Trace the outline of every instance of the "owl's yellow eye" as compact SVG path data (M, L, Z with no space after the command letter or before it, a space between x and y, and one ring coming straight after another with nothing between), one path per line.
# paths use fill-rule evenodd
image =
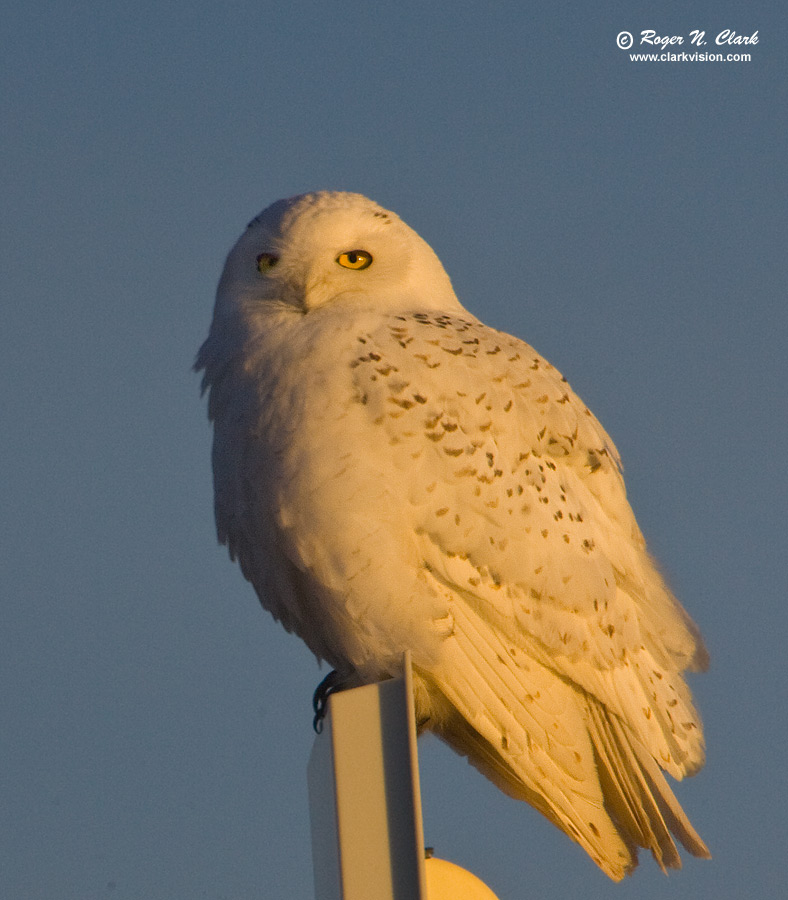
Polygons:
M256 259L258 271L262 274L265 274L278 263L279 257L274 254L264 252L258 255Z
M341 253L336 260L339 265L350 269L359 270L364 269L370 266L373 260L372 255L366 251L360 250L353 250Z

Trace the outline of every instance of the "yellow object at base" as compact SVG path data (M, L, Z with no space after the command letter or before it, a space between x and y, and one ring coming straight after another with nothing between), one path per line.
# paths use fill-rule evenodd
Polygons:
M461 867L442 859L431 857L425 860L425 864L427 888L427 900L498 900L495 894L477 877Z

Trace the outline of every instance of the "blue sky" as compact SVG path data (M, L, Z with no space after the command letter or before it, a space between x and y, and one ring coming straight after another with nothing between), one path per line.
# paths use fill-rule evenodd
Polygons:
M312 897L305 765L312 745L310 698L321 672L304 646L274 625L214 538L209 461L210 433L190 363L207 330L215 287L226 253L248 220L276 198L315 188L358 190L397 212L434 246L465 305L490 324L525 338L561 369L611 433L623 456L630 496L641 525L677 594L702 628L712 655L712 670L692 682L707 728L708 767L676 792L715 857L665 878L646 857L634 877L617 888L572 844L529 808L509 800L432 738L420 742L426 837L437 853L474 871L502 898L767 898L784 896L788 723L786 565L786 172L788 16L780 3L614 3L575 9L508 3L254 3L175 3L22 3L4 15L2 217L2 568L0 896L41 900ZM759 32L750 63L634 63L615 43L619 31L667 35Z

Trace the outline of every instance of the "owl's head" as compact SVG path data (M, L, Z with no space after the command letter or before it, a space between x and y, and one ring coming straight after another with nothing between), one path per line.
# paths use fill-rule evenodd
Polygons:
M229 254L218 289L216 311L218 315L275 308L306 314L332 304L389 311L432 309L461 309L442 264L427 243L398 217L360 194L337 192L315 192L275 202L252 221Z

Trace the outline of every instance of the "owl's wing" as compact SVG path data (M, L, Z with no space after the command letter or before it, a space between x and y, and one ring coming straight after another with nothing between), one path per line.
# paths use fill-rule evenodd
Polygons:
M402 462L424 567L435 591L445 597L453 618L454 635L445 644L441 663L425 675L449 701L444 720L431 725L510 793L522 795L578 841L615 878L632 865L633 845L649 846L661 865L678 865L670 827L694 854L708 854L664 781L660 767L680 778L703 765L703 734L681 671L705 663L705 653L696 628L669 592L650 559L627 500L614 444L559 373L527 345L469 318L418 314L398 317L368 337L368 348L354 371L359 394L375 424L382 425Z

